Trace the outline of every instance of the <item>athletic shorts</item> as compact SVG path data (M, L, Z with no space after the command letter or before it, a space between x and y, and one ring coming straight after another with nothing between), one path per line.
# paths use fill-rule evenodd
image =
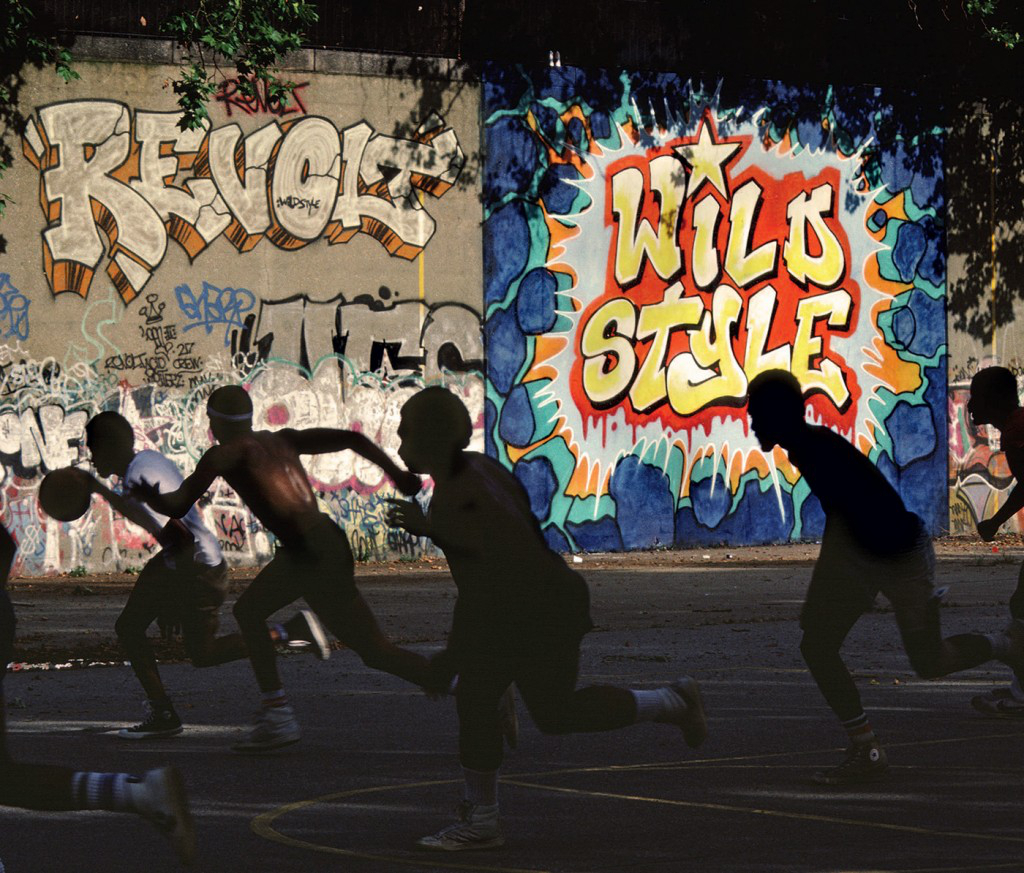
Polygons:
M921 524L913 545L909 550L891 555L872 554L856 541L841 518L833 516L827 520L820 553L814 568L801 615L800 625L803 630L826 630L832 627L849 627L850 623L873 606L876 595L880 592L888 599L904 632L928 627L934 588L935 555L931 539Z
M357 596L354 574L354 560L345 532L327 514L319 513L302 530L302 541L299 545L279 546L274 557L257 576L263 585L280 580L293 587L313 605L308 594L315 599L320 595L330 596L336 602L346 602Z
M136 591L143 591L161 606L161 612L215 612L221 607L227 594L227 565L222 561L215 567L178 560L176 567L169 567L162 555L158 555L143 567L135 583Z

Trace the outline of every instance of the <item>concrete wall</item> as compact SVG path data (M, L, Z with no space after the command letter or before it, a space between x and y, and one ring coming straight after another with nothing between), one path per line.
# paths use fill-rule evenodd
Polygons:
M257 427L335 425L361 430L394 453L398 407L423 383L442 380L459 392L482 425L481 246L479 183L479 88L443 63L397 68L379 58L306 52L293 59L294 101L286 108L265 99L245 100L229 81L211 104L209 129L185 134L176 128L169 44L148 44L150 63L108 59L125 45L113 41L77 66L82 79L65 87L50 73L27 71L17 106L27 121L19 158L2 182L12 202L0 226L6 245L0 259L0 456L3 467L3 517L20 542L18 573L37 574L82 567L97 571L141 565L153 545L97 498L83 519L62 525L41 512L35 496L45 472L86 459L82 444L86 419L102 409L117 409L135 425L137 445L166 452L186 473L209 443L203 400L220 383L243 383L254 398ZM376 467L345 454L311 458L308 468L323 507L346 527L357 556L369 558L415 553L427 545L389 531L383 522L383 498L394 493ZM233 564L267 560L272 541L234 494L219 484L203 509Z
M769 82L720 81L707 88L676 75L553 68L537 72L494 66L485 74L485 329L487 340L487 445L525 484L551 543L558 548L611 549L818 537L824 525L821 507L781 450L765 455L748 429L744 403L749 379L771 366L791 369L810 393L814 420L838 429L878 465L934 533L946 526L946 356L942 131L878 88L810 89Z
M81 81L63 87L51 74L28 70L17 102L26 130L3 188L13 200L0 230L0 452L3 517L21 543L17 573L118 569L142 564L153 544L98 500L79 522L55 523L36 504L37 483L49 469L87 461L81 446L85 421L101 409L119 409L135 424L138 445L164 451L188 473L209 442L203 402L213 387L235 381L251 390L260 427L337 425L361 429L393 453L399 404L421 385L442 380L464 396L478 424L474 445L497 457L522 481L553 547L586 550L816 538L822 531L822 510L783 453L761 453L748 431L743 407L748 381L763 368L788 366L812 392L813 419L840 430L877 464L934 532L970 532L1011 484L995 434L977 432L964 418L965 383L981 363L996 360L1018 367L1016 281L997 245L992 324L983 323L976 240L952 232L947 276L946 229L974 227L984 172L976 152L1002 144L1021 121L968 106L948 145L942 126L915 109L913 96L871 88L824 88L726 79L702 85L677 75L488 66L479 83L455 63L308 51L289 59L295 99L287 106L243 97L228 79L212 104L208 130L180 133L167 83L176 59L170 43L79 43ZM309 470L322 506L344 525L361 559L417 554L430 546L386 529L383 500L393 492L374 467L341 455L310 459ZM202 507L233 563L256 564L268 558L274 543L230 490L219 485ZM1020 237L1019 212L990 223L999 245Z
M950 133L947 157L950 178L949 215L949 478L950 531L955 534L974 534L977 521L991 515L1004 501L1014 483L995 427L973 425L966 410L971 378L980 368L991 365L1007 366L1017 374L1019 389L1024 387L1024 225L1024 109L1018 101L993 100L965 103L957 108L958 123ZM1003 529L1021 531L1020 513Z

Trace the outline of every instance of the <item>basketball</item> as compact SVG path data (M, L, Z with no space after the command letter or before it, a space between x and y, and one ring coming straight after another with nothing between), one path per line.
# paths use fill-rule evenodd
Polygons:
M45 512L53 518L63 521L72 521L78 519L88 510L91 500L91 491L87 482L76 468L69 467L56 470L46 475L40 484L38 496L39 502Z

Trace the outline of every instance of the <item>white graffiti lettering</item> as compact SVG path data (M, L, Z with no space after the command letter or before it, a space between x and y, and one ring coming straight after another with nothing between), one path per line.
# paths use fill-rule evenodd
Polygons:
M8 411L0 413L0 455L7 464L23 470L34 470L41 467L46 472L71 465L77 458L77 448L71 448L83 439L88 414L81 410L70 412L55 404L47 404L34 409L25 409L20 412Z
M330 120L312 115L280 124L277 119L245 137L236 123L210 130L180 132L175 113L135 111L116 101L82 100L42 107L26 127L22 151L41 173L41 200L48 225L43 235L44 267L53 294L70 291L85 297L105 253L109 261L107 271L125 303L136 297L165 256L168 236L194 258L222 234L241 252L249 251L266 236L277 248L298 249L324 237L331 244L344 243L360 232L377 239L391 255L411 260L427 245L436 226L421 202L421 193L440 198L456 181L466 161L455 132L433 113L409 139L383 135L362 122L340 132Z

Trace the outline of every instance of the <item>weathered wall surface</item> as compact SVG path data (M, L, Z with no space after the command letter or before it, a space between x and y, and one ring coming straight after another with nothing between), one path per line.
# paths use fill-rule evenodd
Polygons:
M941 128L899 108L879 89L801 89L774 83L723 82L709 90L674 76L554 68L534 73L495 65L485 73L485 325L488 375L485 428L488 446L525 485L552 544L563 549L618 549L701 542L752 542L821 535L822 509L783 452L762 453L749 432L744 407L748 381L765 368L786 367L812 392L813 419L839 429L878 465L934 533L946 527L946 371L944 206Z
M291 71L295 99L286 108L265 99L246 100L229 81L212 104L208 130L179 132L173 96L164 83L174 68L151 63L80 62L81 81L63 87L52 75L29 72L18 105L27 120L20 157L3 181L12 203L0 227L6 246L0 258L0 461L3 465L3 517L20 542L18 573L33 574L83 567L102 570L141 565L152 545L97 498L84 518L65 525L44 516L35 495L45 472L84 460L83 427L100 409L119 409L136 426L137 448L157 448L188 472L209 442L203 402L213 387L230 382L246 384L255 402L257 427L339 426L361 430L393 453L399 406L424 382L442 380L461 393L482 424L481 247L479 184L478 87L457 78L314 71L331 57L316 56L317 64ZM426 545L388 531L383 522L384 498L393 492L376 467L344 454L311 458L308 467L323 507L345 526L358 557L381 557L418 551ZM219 486L203 509L234 564L268 559L272 541L234 494Z
M18 160L3 182L12 202L0 233L0 454L3 516L21 543L17 573L138 566L153 546L98 500L81 520L63 525L44 516L35 500L39 480L50 469L87 461L81 446L86 419L102 409L120 409L136 426L138 445L164 451L187 473L209 442L203 402L214 386L237 381L251 390L260 427L333 425L361 429L393 453L399 406L421 385L441 380L463 394L477 422L476 441L522 480L553 547L588 550L819 537L822 511L782 452L761 453L747 428L744 406L747 382L769 366L790 368L812 394L813 418L842 432L877 464L934 532L967 533L1003 499L1012 482L994 432L973 428L964 410L970 375L990 361L1021 369L1016 326L1020 308L1020 107L968 106L949 136L904 93L723 80L710 88L670 74L489 67L478 85L452 66L309 52L298 57L292 103L246 98L227 80L212 104L209 128L186 134L176 128L169 51L151 62L83 60L81 81L62 87L52 76L29 71L17 105L27 121ZM383 499L393 493L374 466L341 455L310 459L309 470L323 507L345 526L358 557L392 557L429 548L385 526ZM273 541L231 491L219 486L202 507L234 564L267 559Z
M995 427L974 425L966 411L971 378L981 368L992 365L1006 366L1017 374L1019 388L1024 388L1024 237L1024 109L1018 101L992 100L961 105L958 109L947 152L949 171L949 300L949 497L951 534L974 534L978 521L992 515L1005 500L1014 483ZM1022 530L1020 513L1004 529Z

